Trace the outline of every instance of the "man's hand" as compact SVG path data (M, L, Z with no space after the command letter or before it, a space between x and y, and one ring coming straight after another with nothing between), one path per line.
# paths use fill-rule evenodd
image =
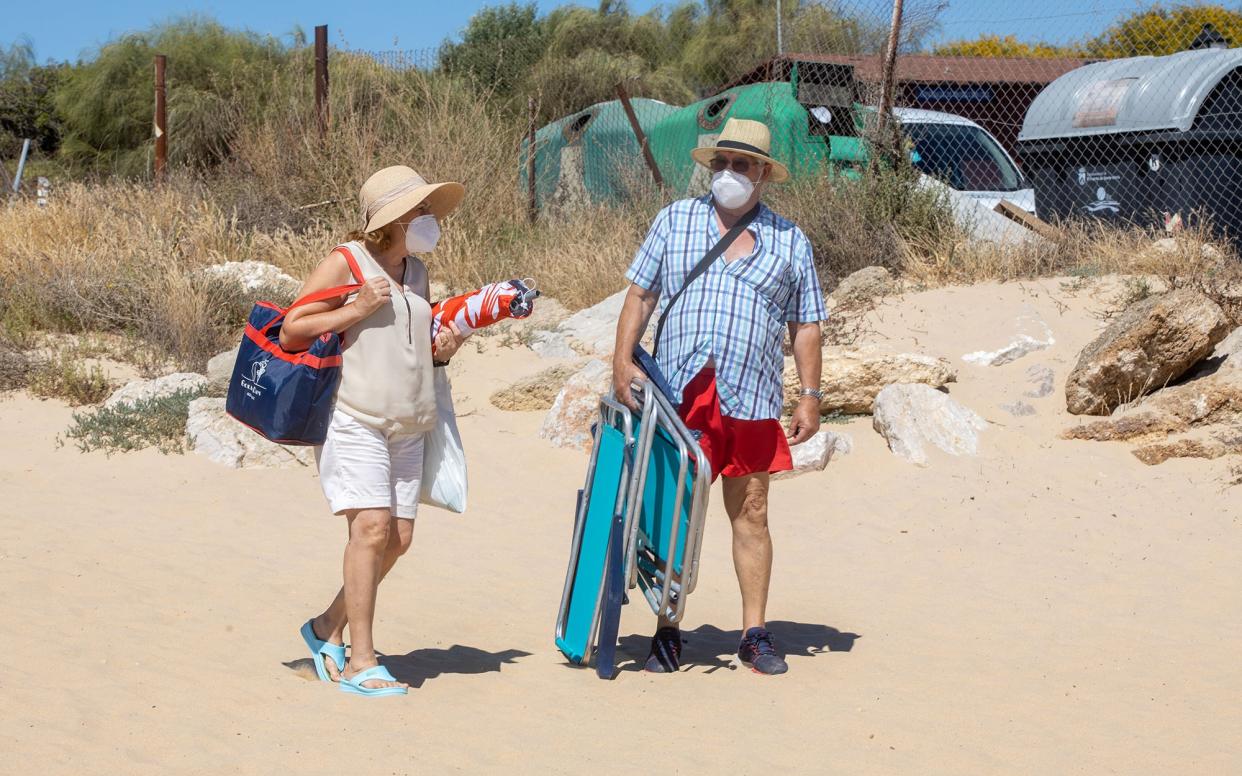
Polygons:
M615 395L618 401L636 413L642 411L632 394L631 385L635 383L642 385L646 383L646 376L638 366L631 359L614 359L613 368L613 386Z
M787 438L790 445L794 446L806 441L816 434L820 427L820 412L819 401L813 396L803 396L796 407L789 423Z

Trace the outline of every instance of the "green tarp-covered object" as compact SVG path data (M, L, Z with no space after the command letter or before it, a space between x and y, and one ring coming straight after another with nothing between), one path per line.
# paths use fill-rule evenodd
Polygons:
M741 85L680 109L655 100L635 99L631 102L669 192L675 196L696 196L707 190L711 174L693 161L689 153L695 148L713 143L730 117L764 122L772 132L772 156L788 166L794 179L821 174L854 174L855 167L866 162L863 141L859 137L861 109L856 103L833 107L802 104L796 96L797 85L787 81ZM536 132L536 194L539 207L624 201L637 185L649 185L651 178L632 128L619 101L601 103L547 125ZM522 186L526 186L526 143L522 143Z
M631 125L620 102L615 100L598 104L544 126L536 132L536 196L539 207L622 201L639 182L650 182L650 176ZM662 119L677 111L676 107L656 100L636 98L630 101L640 124L646 133ZM521 180L523 188L527 186L527 143L523 141L521 155Z

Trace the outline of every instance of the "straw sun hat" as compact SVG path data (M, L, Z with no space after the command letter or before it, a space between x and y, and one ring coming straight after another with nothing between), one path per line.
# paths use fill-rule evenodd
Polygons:
M360 195L365 231L370 232L385 226L425 201L437 219L442 219L458 207L464 195L464 187L456 182L428 183L417 171L405 166L391 166L374 173L362 186Z
M730 118L725 124L714 146L696 148L691 153L693 160L704 166L709 166L717 151L726 151L749 156L772 166L771 181L777 183L787 180L789 176L788 168L770 156L771 141L769 128L763 123L758 121Z

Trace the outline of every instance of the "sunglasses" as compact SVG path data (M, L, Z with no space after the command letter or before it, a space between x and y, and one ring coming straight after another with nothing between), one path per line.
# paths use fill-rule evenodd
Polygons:
M738 173L744 175L748 173L752 166L759 167L762 163L751 159L745 156L738 156L730 159L724 157L716 156L711 159L709 163L709 168L714 172L719 172L729 168Z

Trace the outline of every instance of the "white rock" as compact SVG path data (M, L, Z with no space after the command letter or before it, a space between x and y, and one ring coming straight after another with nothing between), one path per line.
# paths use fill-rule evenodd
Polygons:
M1020 334L1010 343L995 351L978 351L963 355L961 360L983 366L999 366L1011 363L1030 353L1047 348L1056 343L1049 327L1041 321L1036 321L1037 327L1042 329L1042 335L1034 336L1027 333Z
M1055 373L1051 368L1043 365L1032 365L1025 371L1031 388L1023 394L1031 398L1041 398L1051 395L1055 388Z
M1001 409L1016 417L1029 416L1035 415L1036 411L1034 407L1026 402L1017 401L1012 403L999 405Z
M1221 369L1237 369L1242 370L1242 327L1238 327L1218 344L1211 357L1213 360L1222 358Z
M230 382L237 357L237 350L234 349L217 354L208 361L206 372L208 383L208 391L213 394L221 396L226 393Z
M539 435L557 447L588 448L591 442L590 427L598 415L600 396L608 392L612 378L612 368L602 360L592 359L577 373L568 379L559 393L544 420Z
M953 455L974 455L978 453L979 432L986 428L986 422L979 416L944 393L923 384L899 384L885 387L877 396L874 407L873 428L885 438L891 451L899 456L920 466L928 464L926 446L931 445Z
M579 355L571 344L568 335L558 331L544 331L535 331L531 337L529 346L535 353L544 358L573 358Z
M314 459L313 448L308 446L282 446L269 441L226 414L224 398L199 398L190 403L186 430L193 450L215 462L231 468L266 468L296 465L310 465Z
M772 475L772 479L788 479L808 473L825 469L834 454L851 454L853 447L852 438L847 434L821 430L809 440L791 448L794 469Z
M144 401L169 396L180 391L205 391L208 384L208 377L194 373L175 373L154 379L131 381L114 392L104 403L103 407L113 407L123 404L132 405Z
M300 288L301 283L273 265L258 261L245 261L241 262L227 262L202 268L201 273L205 276L218 281L236 283L244 293L251 293L260 290L276 289L289 294L295 294Z

